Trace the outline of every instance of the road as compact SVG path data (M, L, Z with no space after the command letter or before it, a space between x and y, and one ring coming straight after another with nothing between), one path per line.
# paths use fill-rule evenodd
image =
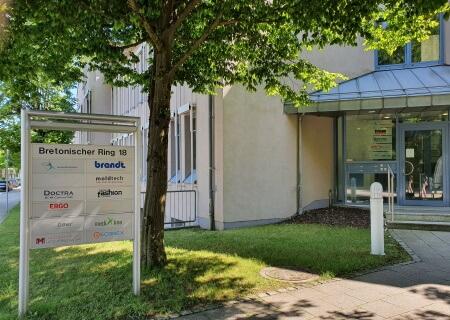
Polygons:
M9 209L10 209L17 205L20 201L20 190L14 190L8 192L8 203ZM0 192L0 224L4 221L7 216L6 207L7 206L6 199L6 192Z

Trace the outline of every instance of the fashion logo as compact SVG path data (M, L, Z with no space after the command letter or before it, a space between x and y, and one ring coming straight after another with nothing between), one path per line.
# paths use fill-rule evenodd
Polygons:
M108 216L105 220L96 222L93 224L98 227L101 226L121 225L123 224L123 221L121 220L117 220L113 218L109 217Z
M125 169L126 167L124 163L125 162L120 161L114 162L104 162L94 161L94 164L95 168L100 169Z
M54 191L44 190L44 194L43 194L45 199L69 199L73 198L74 195L73 191L62 190L58 191Z
M98 198L107 198L113 196L117 196L122 195L122 191L118 190L104 189L100 189L97 194Z

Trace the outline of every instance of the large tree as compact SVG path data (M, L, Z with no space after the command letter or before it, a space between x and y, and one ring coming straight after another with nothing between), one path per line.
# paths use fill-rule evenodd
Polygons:
M423 40L435 26L432 22L437 13L447 11L447 0L206 0L53 0L14 0L9 9L8 41L6 46L9 56L0 55L0 68L8 69L7 74L34 75L33 71L38 68L58 81L69 78L78 78L80 68L86 64L103 72L108 82L119 86L142 85L148 93L149 123L147 188L145 200L142 236L143 261L145 266L160 266L166 263L163 239L163 228L167 174L167 151L171 88L175 84L189 85L195 92L212 93L219 87L240 83L251 91L262 85L268 94L276 94L299 105L307 100L306 89L329 89L339 76L320 69L301 58L302 51L331 44L342 45L355 45L358 37L365 37L367 48L380 47L391 52L398 46L412 39ZM148 71L137 73L133 65L139 60L131 48L146 42L151 48ZM302 85L294 88L290 85L293 79ZM387 21L387 26L378 22Z

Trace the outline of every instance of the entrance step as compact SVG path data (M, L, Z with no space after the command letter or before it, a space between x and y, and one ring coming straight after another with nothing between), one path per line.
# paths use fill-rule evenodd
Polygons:
M402 221L386 221L387 228L392 229L401 229L418 230L441 231L450 231L450 222L425 221L410 221L404 220Z
M420 212L413 212L407 211L409 212L394 212L394 221L412 221L435 222L446 222L450 223L450 214L433 212L434 213L426 212L428 213ZM387 213L385 213L386 219L390 221L391 219L391 214Z

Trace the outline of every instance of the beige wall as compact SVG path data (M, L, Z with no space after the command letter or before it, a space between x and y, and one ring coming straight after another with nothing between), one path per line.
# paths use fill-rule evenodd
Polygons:
M301 178L300 188L301 190L301 205L303 209L327 205L329 196L329 190L333 189L334 165L333 139L334 135L333 130L333 119L328 117L308 116L304 116L301 120L301 142L300 146L301 154L300 162Z
M288 116L282 113L282 100L278 97L268 97L262 89L255 93L247 92L242 86L234 86L223 89L223 110L216 110L216 144L223 143L223 154L216 159L216 177L218 177L216 200L216 217L219 227L231 227L275 221L289 217L296 213L297 207L297 116ZM303 117L300 134L302 137L300 145L303 150L300 163L302 182L301 207L323 205L328 202L328 191L333 188L333 121L330 117ZM373 70L373 52L364 51L361 45L357 47L328 47L321 51L315 50L304 55L309 61L332 72L341 72L350 78ZM219 180L223 178L223 190Z
M444 52L444 61L446 64L450 64L450 21L445 21L445 18L444 21L444 39L445 43Z
M368 51L363 48L363 40L359 39L357 42L358 45L354 47L328 46L321 50L316 49L311 51L304 52L303 57L315 65L328 71L341 73L350 78L358 76L362 74L370 72L374 70L374 56L373 51Z
M260 93L249 93L243 88L239 86L224 88L223 109L223 220L225 227L239 226L238 222L253 220L255 224L270 219L279 219L288 217L296 213L296 133L297 127L296 118L284 116L282 105L279 97L270 97ZM218 215L216 219L222 218Z

